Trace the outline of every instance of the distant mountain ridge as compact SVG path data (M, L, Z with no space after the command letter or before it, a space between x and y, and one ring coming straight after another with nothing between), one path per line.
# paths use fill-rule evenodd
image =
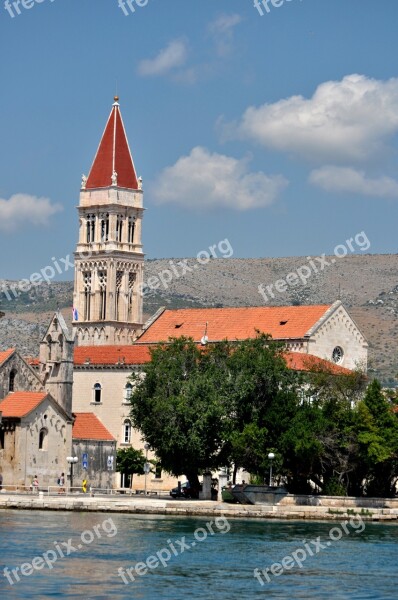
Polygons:
M196 259L186 259L180 258L147 260L145 266L145 280L152 286L144 288L144 308L147 318L162 306L172 308L214 306L250 306L304 304L324 304L331 303L340 297L367 338L370 345L370 374L377 374L386 384L393 385L398 369L398 255L351 254L343 258L325 257L326 264L322 270L320 261L316 262L318 273L312 268L307 257L247 259L212 259L206 264L202 264ZM20 294L16 299L11 295L0 294L0 309L7 314L0 322L0 350L17 345L25 355L37 355L40 338L44 333L50 314L59 307L70 325L72 313L73 282L55 282L50 285L43 284ZM8 290L13 282L0 281L0 288L6 284ZM305 286L303 282L304 275L308 275ZM258 291L261 284L263 289L263 295Z

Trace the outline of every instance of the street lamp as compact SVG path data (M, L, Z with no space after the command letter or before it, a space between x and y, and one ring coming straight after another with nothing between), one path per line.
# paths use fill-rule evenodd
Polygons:
M70 456L66 458L66 459L70 466L70 487L72 493L73 491L73 465L77 463L79 458Z
M268 454L268 458L270 461L270 468L269 483L269 487L272 487L272 461L275 457L275 454L271 452Z
M144 471L145 475L145 489L144 494L146 497L147 493L147 474L148 474L150 469L150 465L148 463L148 451L150 446L147 442L144 446L145 452L146 450L145 459Z

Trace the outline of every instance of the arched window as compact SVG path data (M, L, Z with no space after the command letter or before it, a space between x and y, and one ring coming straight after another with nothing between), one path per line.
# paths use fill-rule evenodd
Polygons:
M87 243L93 243L95 240L95 227L96 219L95 215L91 214L88 214L86 218L86 239Z
M129 273L128 290L128 307L127 305L128 312L128 322L132 321L133 317L134 297L136 278L136 273Z
M136 217L129 217L128 224L128 243L133 244L134 242L135 231L136 221Z
M39 450L46 451L48 450L48 431L45 427L40 430L39 437Z
M125 420L124 422L123 433L123 443L125 443L127 444L131 442L131 423L129 420Z
M100 215L101 219L100 223L101 233L101 242L105 243L106 242L108 241L109 235L109 215L108 213L104 213Z
M102 397L102 388L101 384L97 383L94 386L94 402L97 403L101 403Z
M100 290L99 297L100 301L99 312L99 320L106 320L106 302L107 296L106 292L107 288L107 271L98 271L99 292Z
M125 387L124 396L124 400L128 402L131 398L133 389L133 385L131 383L127 383Z
M117 215L116 226L116 241L118 242L122 242L123 225L124 219L123 215Z
M92 283L91 272L84 272L83 275L84 300L84 320L89 322L91 314L91 287Z
M15 390L15 380L17 372L14 370L12 370L9 375L9 392L14 392Z

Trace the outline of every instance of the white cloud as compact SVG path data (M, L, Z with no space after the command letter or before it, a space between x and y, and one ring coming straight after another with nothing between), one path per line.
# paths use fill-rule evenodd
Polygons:
M240 137L249 138L269 148L298 155L311 160L338 163L363 161L385 149L389 140L398 130L398 79L381 81L354 74L344 77L342 81L328 81L318 86L312 98L307 99L302 96L294 96L277 102L256 107L249 107L238 124L224 125L224 132L229 137Z
M314 170L310 173L309 182L329 192L346 193L350 193L368 196L391 198L398 198L398 181L386 176L375 178L367 178L365 172L350 168L331 166L327 166Z
M231 51L233 46L234 36L234 31L237 25L241 24L242 18L240 15L235 13L236 14L223 14L208 25L208 31L213 38L216 45L217 54L220 56L227 56Z
M269 206L275 201L277 197L289 183L282 175L269 176L262 172L249 172L247 159L236 159L232 157L210 152L204 147L195 147L188 156L183 156L172 166L164 169L151 189L151 194L158 203L172 203L195 210L201 210L222 207L239 210L245 210Z
M174 40L169 43L167 47L163 49L152 59L145 59L140 62L138 66L138 74L145 76L153 76L164 75L177 68L183 66L186 62L188 54L188 50L186 42L183 40Z
M58 204L52 204L49 198L40 198L25 194L16 194L7 199L0 199L0 230L5 231L13 231L27 224L38 226L45 226L49 224L49 220L51 216L63 210L62 206Z

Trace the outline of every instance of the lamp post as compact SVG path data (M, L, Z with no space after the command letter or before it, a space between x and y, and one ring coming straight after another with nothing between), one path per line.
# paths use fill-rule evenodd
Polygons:
M149 467L148 460L148 451L150 446L147 442L144 446L145 452L146 450L145 459L144 471L145 475L145 489L144 494L146 497L147 493L147 475L150 469Z
M275 454L271 452L268 454L268 458L270 461L270 468L269 483L269 487L272 487L272 461L275 457Z
M73 465L77 463L79 458L70 456L66 458L66 459L70 466L70 487L72 493L73 491Z

